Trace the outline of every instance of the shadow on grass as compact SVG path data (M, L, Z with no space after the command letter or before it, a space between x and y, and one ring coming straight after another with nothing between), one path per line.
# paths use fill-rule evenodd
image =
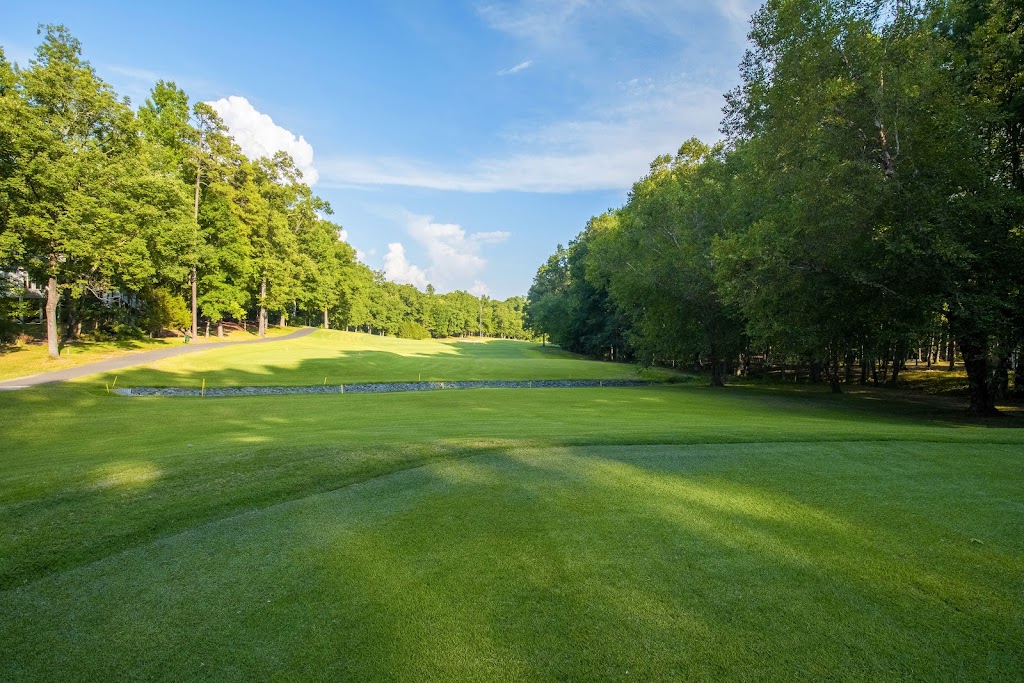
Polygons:
M524 439L492 435L400 440L389 434L370 446L338 437L317 446L296 445L283 426L306 417L296 406L325 411L326 401L276 403L257 398L185 403L171 399L122 404L65 388L49 390L53 406L87 421L90 410L119 410L125 430L177 419L181 452L172 457L146 451L143 443L110 457L112 442L89 444L98 456L78 454L61 465L81 472L52 490L6 487L0 490L5 555L2 587L14 587L76 566L83 569L9 595L12 638L0 665L49 678L98 679L102 672L185 680L203 663L206 677L325 678L340 680L490 680L889 679L897 672L928 681L962 670L967 678L1011 680L1020 669L1021 623L1011 608L1019 596L1020 460L1014 446L879 443L558 448L559 438L536 438L540 450L524 450ZM767 407L782 425L795 418L829 418L859 397L700 388L685 392L748 405L751 415ZM685 390L593 393L595 400L618 397L617 412ZM188 439L200 420L218 424L225 441L189 451ZM573 423L578 408L565 399L546 419ZM250 449L225 453L226 440L264 439ZM396 406L368 397L378 413ZM888 415L908 427L915 419ZM521 418L509 400L509 420ZM109 556L100 567L81 566Z
M28 350L27 345L23 344L0 344L0 355L4 355L16 353Z
M370 350L366 351L317 349L318 357L302 358L292 363L262 364L256 367L245 367L240 360L226 360L232 367L209 370L166 370L143 367L117 370L118 386L177 387L199 388L205 379L206 387L274 386L305 386L325 383L331 385L371 382L403 382L426 381L548 379L604 379L636 377L636 369L632 366L594 361L563 352L550 357L528 348L517 348L514 354L494 343L480 344L450 343L442 353L404 353ZM173 362L178 363L202 362L210 357L199 354ZM114 372L92 378L100 384L113 380ZM228 349L220 348L210 352L225 354ZM514 347L526 347L521 343L515 343Z
M922 516L949 519L957 505L942 494L948 483L939 475L931 483L912 471L901 479L906 488L932 487L929 498L880 515L863 514L860 497L866 485L873 505L894 505L888 489L871 491L871 457L843 463L839 472L857 483L824 505L788 495L778 481L756 485L689 472L685 449L663 449L660 457L573 456L509 459L503 455L456 463L456 474L442 477L432 466L419 471L415 498L392 502L385 481L364 494L378 503L375 523L335 521L344 530L323 563L320 581L342 595L360 595L345 604L346 620L361 625L355 636L373 645L374 655L334 664L355 678L372 678L396 671L412 672L409 677L496 678L510 671L525 679L585 680L596 675L646 680L761 677L792 678L795 671L846 672L851 678L880 677L908 664L926 680L960 666L979 674L1013 675L1019 655L1012 644L1021 627L1001 605L1015 595L1014 581L1005 575L1006 556L998 550L980 552L962 537L938 549L931 545L942 524L905 528L900 524ZM753 467L763 455L742 447L729 450ZM811 465L803 475L818 485L827 474ZM323 543L323 527L317 524L303 542ZM324 625L307 624L310 637Z

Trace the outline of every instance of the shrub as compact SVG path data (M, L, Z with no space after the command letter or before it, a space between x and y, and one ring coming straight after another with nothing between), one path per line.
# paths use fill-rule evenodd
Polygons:
M430 338L430 333L425 327L418 323L410 321L406 321L398 330L397 336L401 338L422 340Z

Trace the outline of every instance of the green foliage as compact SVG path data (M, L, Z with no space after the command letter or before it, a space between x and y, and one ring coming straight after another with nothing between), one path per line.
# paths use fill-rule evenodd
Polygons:
M182 326L177 298L193 309L187 327L198 324L200 316L213 324L257 316L261 335L266 333L270 315L318 324L357 328L394 336L407 322L424 327L433 336L491 335L525 339L522 299L498 302L461 292L440 295L386 282L355 259L355 251L339 237L342 228L329 220L331 206L313 193L288 155L280 152L270 158L246 159L211 105L191 102L174 82L158 81L136 116L81 56L81 44L63 27L50 25L30 67L16 71L0 49L0 271L26 270L38 283L55 279L47 329L55 356L57 337L75 338L84 323L105 334L144 328L156 333L160 325ZM97 305L104 297L143 303L125 308ZM61 321L56 316L57 300L66 300Z
M419 323L412 321L406 321L400 327L397 335L399 338L419 340L428 339L431 337L430 332Z
M724 147L710 148L692 139L675 155L656 158L649 175L635 184L625 207L592 221L567 251L561 247L538 271L527 305L528 323L568 348L585 350L594 330L622 328L641 361L660 362L694 356L712 366L712 382L720 383L725 364L755 355L810 367L812 376L826 376L836 392L858 362L864 377L891 365L893 382L913 349L934 343L937 332L954 336L967 366L974 414L994 413L994 396L1007 393L1009 359L1024 355L1024 231L1024 120L1019 103L1024 67L1020 8L989 0L946 2L768 0L752 18L749 50L740 66L742 84L727 95ZM573 256L586 252L582 275L597 292L581 291ZM580 304L599 300L601 291L611 296L612 308Z
M189 311L181 297L176 295L164 288L153 288L147 290L143 296L142 303L143 314L140 321L143 326L154 336L166 329L184 330L189 327L191 320Z

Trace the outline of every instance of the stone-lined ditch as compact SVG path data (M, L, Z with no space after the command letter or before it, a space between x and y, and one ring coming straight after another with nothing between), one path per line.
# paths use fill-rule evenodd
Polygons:
M114 389L114 393L124 396L156 396L207 397L300 394L390 393L397 392L489 388L518 389L533 388L586 388L609 387L637 387L653 385L657 382L642 380L560 380L504 381L483 381L421 382L389 383L361 383L340 385L260 387L224 387L200 389L140 387Z

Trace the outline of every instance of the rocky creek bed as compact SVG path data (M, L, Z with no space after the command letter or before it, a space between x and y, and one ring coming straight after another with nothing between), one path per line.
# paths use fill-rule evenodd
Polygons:
M118 388L113 391L121 396L169 396L190 397L203 396L207 397L300 394L390 393L399 392L489 388L518 389L535 388L581 388L650 386L656 382L641 380L555 380L511 381L490 380L486 381L420 382L388 383L358 383L345 385L256 387L211 387L204 390L199 388L167 388L145 387Z

